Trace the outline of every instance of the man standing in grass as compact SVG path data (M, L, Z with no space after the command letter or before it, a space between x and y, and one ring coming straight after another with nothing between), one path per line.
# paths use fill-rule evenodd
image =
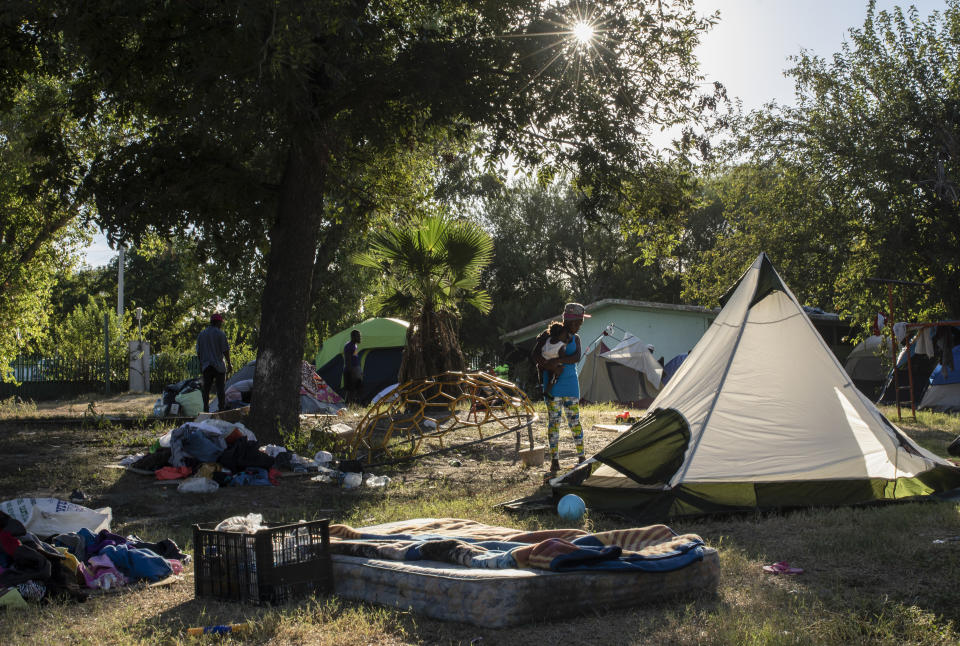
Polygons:
M202 386L203 412L209 412L209 393L214 382L216 383L219 408L222 410L225 404L225 376L227 371L232 372L228 342L225 334L221 329L224 317L219 313L213 313L210 318L210 324L198 335L196 348L202 371Z
M355 329L350 333L350 340L343 348L345 402L348 404L361 402L363 379L358 347L362 339L360 331Z

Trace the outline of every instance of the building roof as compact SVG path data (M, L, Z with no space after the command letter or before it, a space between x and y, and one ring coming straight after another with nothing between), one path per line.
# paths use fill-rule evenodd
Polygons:
M721 310L692 305L681 305L611 298L600 300L585 306L588 314L609 307L621 307L635 309L642 309L683 312L714 316ZM503 334L500 338L507 341L525 337L532 332L544 329L547 324L559 318L559 315L551 317Z
M609 298L600 300L585 306L587 313L591 313L609 307L621 307L635 309L643 309L664 311L683 312L708 316L715 316L720 312L720 308L710 308L694 305L673 304L623 299ZM502 340L511 342L520 339L526 338L529 334L543 330L549 322L559 319L559 315L544 319L501 335ZM840 323L839 316L833 313L826 313L818 309L804 306L804 310L811 319L818 321Z

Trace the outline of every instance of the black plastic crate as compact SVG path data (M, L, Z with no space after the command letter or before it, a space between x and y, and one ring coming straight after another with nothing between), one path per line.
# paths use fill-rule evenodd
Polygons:
M329 548L329 520L323 519L304 523L271 525L254 533L216 531L212 525L193 525L194 543L195 597L209 597L259 604L278 604L314 593L328 593L332 591L332 567Z

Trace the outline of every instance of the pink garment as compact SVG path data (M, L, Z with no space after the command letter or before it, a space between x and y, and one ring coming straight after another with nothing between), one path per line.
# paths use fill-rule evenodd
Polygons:
M188 467L175 467L167 466L155 471L155 477L159 480L174 480L188 477L192 474L192 470Z
M115 566L108 556L104 555L98 555L87 560L85 569L83 574L87 587L92 588L108 589L115 587L126 585L129 581Z
M174 559L167 559L167 560L171 567L174 575L178 575L182 573L183 569L183 566L180 560Z

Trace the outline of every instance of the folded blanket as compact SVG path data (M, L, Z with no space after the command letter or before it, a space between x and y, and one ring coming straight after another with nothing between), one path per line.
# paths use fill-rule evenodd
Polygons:
M473 521L457 519L418 519L364 530L342 525L330 526L332 553L379 559L408 561L431 560L477 568L497 569L510 568L530 568L555 571L583 570L672 571L702 559L704 542L699 536L692 534L678 535L668 527L661 525L588 534L579 528L525 532L514 529L484 525Z

